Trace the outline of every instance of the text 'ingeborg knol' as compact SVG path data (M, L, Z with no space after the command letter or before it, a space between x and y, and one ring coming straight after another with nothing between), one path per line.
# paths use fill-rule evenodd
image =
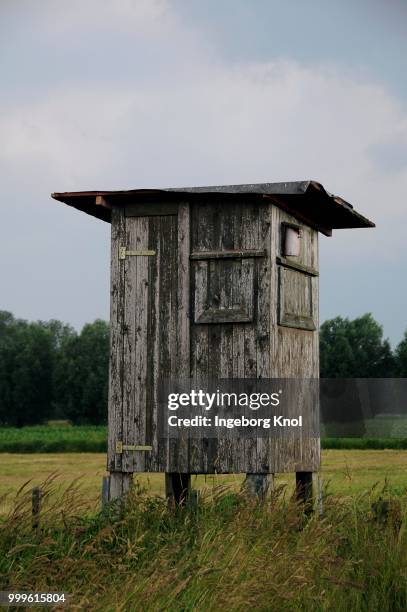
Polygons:
M172 415L168 418L168 425L171 427L183 427L187 428L192 427L212 427L232 429L237 428L248 427L268 429L272 427L302 427L302 414L294 418L286 418L281 415L276 415L272 418L250 418L243 416L239 418L224 418L217 415L213 418L199 415L191 418L183 418Z

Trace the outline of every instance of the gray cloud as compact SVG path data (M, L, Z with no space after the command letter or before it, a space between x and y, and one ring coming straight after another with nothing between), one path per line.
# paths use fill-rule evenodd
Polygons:
M396 174L407 171L407 125L406 128L405 133L390 137L384 141L370 145L368 149L368 154L378 170L384 171L390 174Z
M339 65L278 59L251 62L222 60L202 29L181 19L173 4L162 1L76 2L42 3L41 8L21 10L14 41L2 44L8 50L6 67L9 83L0 114L2 197L1 275L3 287L1 305L29 318L58 317L78 325L97 316L108 317L108 226L49 200L51 191L289 180L312 178L323 182L327 189L345 197L379 224L376 230L337 232L332 240L322 240L322 318L339 313L354 315L370 310L385 324L385 331L397 340L406 324L406 291L395 279L405 262L405 208L403 199L407 186L407 170L401 159L407 146L405 106L383 85ZM11 74L26 67L27 77L21 72L13 82ZM35 36L23 37L35 24Z

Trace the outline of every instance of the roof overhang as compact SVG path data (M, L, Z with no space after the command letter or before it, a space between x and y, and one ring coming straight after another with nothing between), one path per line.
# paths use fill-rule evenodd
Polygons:
M298 181L294 182L250 184L222 186L194 187L162 189L142 189L111 191L90 191L53 193L52 197L73 207L107 222L111 222L111 208L138 203L142 204L178 199L182 196L190 201L203 198L208 199L213 198L220 199L226 203L232 200L249 198L260 201L269 200L292 215L327 235L331 235L333 229L370 227L375 227L374 223L357 212L352 205L341 198L328 193L321 184L315 181Z

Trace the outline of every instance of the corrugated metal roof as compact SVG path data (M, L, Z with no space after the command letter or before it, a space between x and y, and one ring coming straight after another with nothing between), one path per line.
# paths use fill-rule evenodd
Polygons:
M325 233L329 235L333 229L360 227L374 227L374 223L354 210L353 206L341 198L328 193L321 184L315 181L297 181L289 182L210 186L172 188L164 189L143 189L108 191L92 191L53 193L51 197L110 223L112 206L121 206L133 202L153 202L154 200L175 199L178 194L188 195L190 199L205 198L221 198L225 202L231 198L241 197L245 199L254 198L262 201L266 198L271 198L275 204Z

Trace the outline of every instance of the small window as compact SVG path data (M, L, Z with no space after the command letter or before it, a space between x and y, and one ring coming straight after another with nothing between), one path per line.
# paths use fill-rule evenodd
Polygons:
M254 313L255 273L254 260L250 258L218 258L216 259L201 260L195 262L195 311L194 322L198 324L219 323L243 323L253 321Z
M301 250L301 231L300 227L288 224L283 224L282 241L282 256L292 256L299 257Z

